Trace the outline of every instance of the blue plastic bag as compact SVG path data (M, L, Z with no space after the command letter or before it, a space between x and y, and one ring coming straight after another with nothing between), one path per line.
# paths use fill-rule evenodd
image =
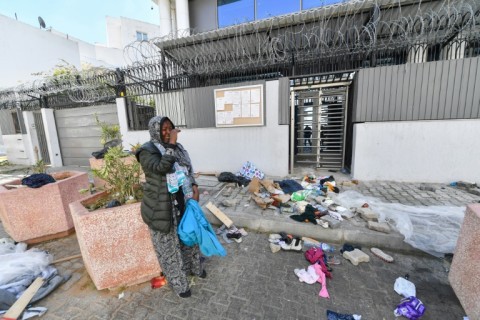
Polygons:
M208 256L217 255L222 256L226 256L226 252L225 250L218 240L214 231L210 224L205 217L201 208L197 201L193 199L187 200L185 212L178 226L177 232L181 241L188 246L193 246L198 244L203 255Z

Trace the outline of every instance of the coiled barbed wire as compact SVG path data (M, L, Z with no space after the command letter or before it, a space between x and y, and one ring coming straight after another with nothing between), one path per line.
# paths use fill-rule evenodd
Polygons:
M234 71L263 70L271 66L337 58L348 59L353 56L378 51L413 50L430 45L452 43L451 48L456 48L474 38L479 39L480 0L436 1L403 4L402 0L353 0L346 2L232 26L201 33L185 30L147 41L138 41L124 47L124 57L129 66L122 70L126 85L141 87L144 92L153 93L163 90L176 89L165 79L174 79L194 75L206 76L227 73ZM77 71L64 76L49 77L0 92L0 107L16 105L11 102L66 93L72 101L80 103L100 101L114 97L118 78L114 71L99 68L87 71Z

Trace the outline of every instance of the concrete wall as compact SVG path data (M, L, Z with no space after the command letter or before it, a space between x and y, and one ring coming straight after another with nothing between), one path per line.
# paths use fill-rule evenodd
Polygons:
M123 49L127 45L137 40L136 36L136 32L142 32L147 34L148 40L152 39L161 35L160 31L160 27L157 25L137 20L123 17L112 17L106 16L107 34L107 46L112 48L116 48Z
M480 119L467 120L411 121L364 123L354 125L352 172L354 179L365 180L389 180L413 182L436 182L447 183L460 180L476 182L480 182L480 141L479 137L480 129Z
M34 164L33 159L30 159L30 144L25 142L27 135L17 134L13 134L11 135L3 135L3 139L6 153L8 161L11 163L17 164L30 165Z
M195 33L199 33L203 32L217 29L217 19L216 15L217 9L217 0L196 0L189 2L190 10L189 9L190 21L190 27L193 28Z
M64 60L80 69L80 58L78 44L70 40L58 36L51 33L4 16L0 14L0 29L2 33L0 40L0 47L3 49L0 54L0 88L16 86L22 81L29 81L39 78L32 75L32 73L44 71L48 71Z
M266 86L266 110L265 115L266 125L255 127L216 128L183 129L179 136L179 142L183 144L191 156L195 171L224 171L237 172L246 161L251 161L261 170L269 175L276 176L288 175L288 135L288 125L278 125L278 113L279 81L267 81ZM128 131L124 101L123 99L117 99L118 115L125 150L129 148L131 144L142 143L149 140L149 131Z

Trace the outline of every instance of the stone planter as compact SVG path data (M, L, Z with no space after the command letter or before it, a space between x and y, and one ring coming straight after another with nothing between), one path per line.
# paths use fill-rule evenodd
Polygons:
M92 169L96 169L98 170L102 168L104 164L104 159L97 159L93 157L91 157L90 159L89 157L90 168ZM106 187L106 183L104 180L94 176L94 183L96 187ZM134 155L133 155L122 158L122 159L125 163L129 164L133 162L133 161L137 161ZM143 171L141 171L140 181L144 182L145 181L145 177Z
M15 180L6 184L0 185L0 216L6 232L17 242L36 243L65 236L72 232L74 227L68 203L87 197L79 192L80 189L88 188L88 177L87 173L74 171L67 171L50 174L58 181L43 186L39 188L34 188L24 187L20 188L8 187L10 185L21 185L21 179Z
M140 202L106 209L100 209L90 212L84 207L107 195L105 191L83 200L71 203L70 207L81 252L87 270L97 289L113 288L141 283L159 275L161 271L153 246L150 234L147 226L143 221L140 214Z
M479 270L480 260L480 204L472 204L467 206L465 217L461 228L448 278L452 287L463 307L469 319L480 319L480 268Z

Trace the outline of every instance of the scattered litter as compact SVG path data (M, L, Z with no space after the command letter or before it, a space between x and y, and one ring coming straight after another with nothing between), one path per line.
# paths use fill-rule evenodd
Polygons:
M118 299L120 299L124 298L124 292L122 292L118 295Z
M405 241L414 247L424 251L437 257L443 257L445 253L450 253L454 252L460 229L464 217L465 207L441 206L409 206L396 203L385 203L376 198L365 196L355 191L350 190L339 194L336 198L336 202L347 208L354 207L359 207L367 202L374 212L378 213L380 222L388 221L405 237Z
M358 249L354 249L353 251L344 251L343 253L343 257L348 260L354 265L357 266L359 263L364 262L368 262L370 261L370 257L365 253L362 251Z
M361 320L361 315L353 314L352 315L348 314L342 314L329 310L326 311L327 316L327 320Z
M415 297L413 296L402 299L400 303L394 311L394 315L397 317L402 316L412 320L416 320L423 316L425 312L425 307L421 301Z
M162 276L152 278L151 281L151 288L153 289L160 288L166 284L167 284L167 282L165 276L161 275Z
M406 279L401 277L398 277L395 282L394 285L394 290L399 294L405 297L417 296L416 295L416 289L414 284Z
M373 254L382 260L386 262L391 263L394 261L393 257L387 254L380 249L376 248L372 248L370 249Z

